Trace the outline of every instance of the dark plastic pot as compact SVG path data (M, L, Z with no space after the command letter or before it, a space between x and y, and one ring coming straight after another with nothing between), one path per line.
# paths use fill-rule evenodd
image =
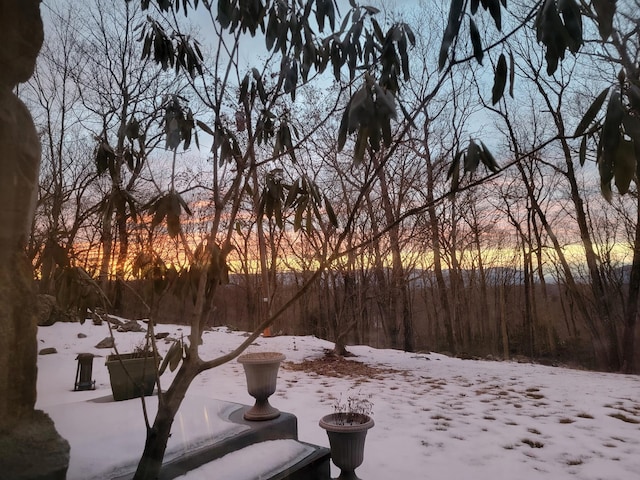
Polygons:
M133 353L128 354L112 355L107 356L106 363L109 372L112 391L114 400L118 401L152 395L155 387L156 373L160 360L159 356L155 362L152 356L141 357Z

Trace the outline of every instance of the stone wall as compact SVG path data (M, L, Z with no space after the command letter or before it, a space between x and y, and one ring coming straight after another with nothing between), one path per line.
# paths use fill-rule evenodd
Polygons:
M41 147L32 119L26 107L13 93L18 83L27 81L33 73L37 56L43 41L43 29L38 0L0 0L0 29L2 36L0 47L0 453L0 477L18 480L56 480L65 478L69 459L69 444L58 435L52 422L46 414L35 410L37 370L37 326L35 292L32 267L25 251L31 228L37 194Z

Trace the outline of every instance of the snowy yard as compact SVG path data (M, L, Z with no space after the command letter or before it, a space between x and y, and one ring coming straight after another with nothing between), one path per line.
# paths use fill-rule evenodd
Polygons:
M281 351L288 357L280 370L277 390L270 401L274 407L297 415L300 441L328 446L327 434L317 424L321 416L332 412L335 401L353 396L371 399L376 426L368 433L364 464L356 471L363 480L386 480L391 478L466 480L531 479L636 480L640 474L640 376L596 373L528 364L462 360L435 354L411 354L362 346L349 347L358 356L347 360L326 359L323 352L333 344L313 337L280 336L260 339L247 351ZM88 440L108 430L112 415L132 417L131 430L144 437L140 402L86 402L112 395L104 358L111 351L93 348L108 333L107 326L95 326L89 321L84 324L59 324L38 329L39 348L55 347L59 353L39 356L38 401L36 407L52 413L60 433L72 442L70 478L80 462L79 453L84 437ZM189 392L195 398L210 398L252 405L253 399L248 395L242 366L235 361L198 376ZM87 448L82 454L84 465L93 461L119 465L127 454L138 457L143 447L142 440L122 449L103 441L102 448L94 452ZM205 333L202 357L209 359L238 345L245 334L219 328ZM93 363L96 391L73 392L77 354L84 351L100 355ZM121 353L141 342L144 333L114 333ZM235 464L230 457L225 467L238 478L251 478L243 464ZM160 324L155 330L179 337L181 327ZM219 478L195 471L188 479ZM100 415L81 413L87 403ZM164 387L169 385L171 372L160 378ZM187 423L191 409L183 409L182 416ZM158 344L162 352L169 348L162 339Z

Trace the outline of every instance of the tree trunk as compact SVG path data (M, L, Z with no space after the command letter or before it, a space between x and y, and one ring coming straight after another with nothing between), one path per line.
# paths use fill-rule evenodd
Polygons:
M506 318L506 307L505 286L501 283L499 287L500 291L499 299L500 305L500 336L502 339L502 354L504 360L509 360L510 356L509 343L508 330Z
M599 268L598 257L592 242L583 202L580 193L574 170L569 147L564 139L562 145L565 156L567 168L566 176L569 182L571 191L571 197L576 215L576 220L579 230L591 281L591 289L593 293L593 300L600 321L604 327L609 338L608 359L608 365L611 370L618 371L621 365L620 361L620 349L616 319L612 312L611 301Z
M116 276L114 300L113 308L116 314L123 313L123 293L125 277L125 267L129 252L129 241L127 227L127 223L128 217L126 211L126 204L122 197L116 198L116 206L115 210L116 218L116 224L118 235L118 252L116 262Z
M108 285L110 274L110 268L113 251L113 240L111 210L108 206L106 211L103 214L101 241L102 252L99 276L99 284L104 293L108 292Z
M534 303L535 309L535 318L542 324L547 336L547 344L550 352L556 352L556 330L549 314L549 301L546 281L543 268L543 244L541 234L534 216L532 222L533 232L536 244L535 253L536 262L535 267L542 296L542 303L539 305L537 296Z
M256 214L256 230L258 246L260 273L259 295L258 304L259 315L254 326L269 318L271 313L271 292L269 268L267 262L267 243L264 228L264 218L258 213L260 202L260 189L256 168L252 173L252 177L254 193L253 197L254 207L254 211ZM264 333L266 337L272 335L269 328Z
M630 274L629 291L627 300L623 338L622 365L623 372L628 373L636 373L635 360L635 331L638 313L640 289L640 198L638 202L634 245L634 249L632 265Z
M153 425L148 429L143 453L134 476L132 480L154 480L158 478L165 453L172 426L176 415L191 383L200 371L200 361L189 358L183 361L169 389L165 392L160 394L158 401L158 410Z
M608 368L615 371L619 370L621 365L621 358L617 327L610 296L607 291L607 287L599 269L599 260L592 241L584 205L575 172L571 150L565 136L565 124L560 108L553 105L545 87L540 82L536 82L538 89L552 114L559 136L566 167L565 176L569 183L571 199L574 206L575 215L580 234L590 278L590 283L594 305L598 318L598 322L604 327L604 331L608 338L607 358ZM602 343L600 339L594 339L594 343ZM594 323L594 321L587 318L587 322ZM593 327L589 327L593 335Z
M400 239L400 226L396 221L391 196L389 191L385 170L381 168L376 156L372 156L373 164L377 171L377 175L379 180L382 203L386 224L392 226L389 230L389 243L392 258L389 306L394 324L392 328L397 332L402 332L403 343L402 347L406 351L410 352L414 351L413 325L408 303L409 299L406 284L405 273L402 259ZM396 344L392 345L394 349L400 346L396 338Z
M385 269L380 248L378 220L375 215L376 211L368 194L366 200L369 218L371 223L371 234L377 239L371 244L373 259L373 276L375 280L376 295L375 295L378 308L380 313L379 317L385 336L385 347L389 345L395 348L398 342L398 333L395 327L395 323L391 315L390 289L385 272Z
M427 178L427 185L426 199L428 206L428 212L431 238L434 260L434 272L438 289L438 296L440 304L444 313L444 317L443 321L445 329L448 348L451 354L456 354L457 351L456 340L454 332L453 321L446 283L443 276L439 232L439 221L435 206L433 189L435 185L434 173L431 159L428 155L425 159Z
M473 238L476 249L476 253L478 260L478 271L480 291L480 306L485 315L479 315L478 319L479 323L478 327L479 331L479 342L486 342L488 330L487 326L490 312L488 298L487 282L480 236L480 227L477 220L477 214L474 207L472 207L474 212L473 219Z
M458 341L459 345L465 350L468 346L468 330L464 328L462 319L464 288L464 281L462 275L460 263L458 259L458 214L456 197L451 197L451 226L449 230L450 240L449 254L451 262L451 267L449 273L449 283L451 291L451 302L450 313L452 317L451 322L455 337Z
M535 195L531 181L527 176L521 163L516 164L519 171L525 184L531 205L552 243L560 264L568 290L575 302L577 307L585 321L590 332L596 358L596 362L601 366L612 368L612 360L609 355L611 351L603 341L599 327L586 303L585 299L581 293L576 282L572 271L560 243Z

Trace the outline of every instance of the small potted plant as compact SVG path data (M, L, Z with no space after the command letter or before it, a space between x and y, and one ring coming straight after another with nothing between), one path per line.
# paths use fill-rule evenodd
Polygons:
M148 343L144 343L135 347L134 351L130 353L112 354L107 356L106 363L109 373L111 386L114 399L116 401L126 400L139 397L152 395L154 388L158 371L159 364L161 357L155 353Z
M338 401L334 408L335 412L325 416L320 420L319 425L327 431L333 463L342 471L336 480L358 480L354 470L363 463L364 455L364 448L367 431L374 426L374 421L371 417L372 409L372 403L367 399L349 397L346 404Z
M281 362L286 358L284 354L277 352L254 352L241 355L238 358L238 362L242 364L244 369L247 382L248 393L255 398L255 402L254 406L244 413L244 419L252 421L260 421L273 419L279 416L280 412L269 404L268 398L275 392L279 367Z

